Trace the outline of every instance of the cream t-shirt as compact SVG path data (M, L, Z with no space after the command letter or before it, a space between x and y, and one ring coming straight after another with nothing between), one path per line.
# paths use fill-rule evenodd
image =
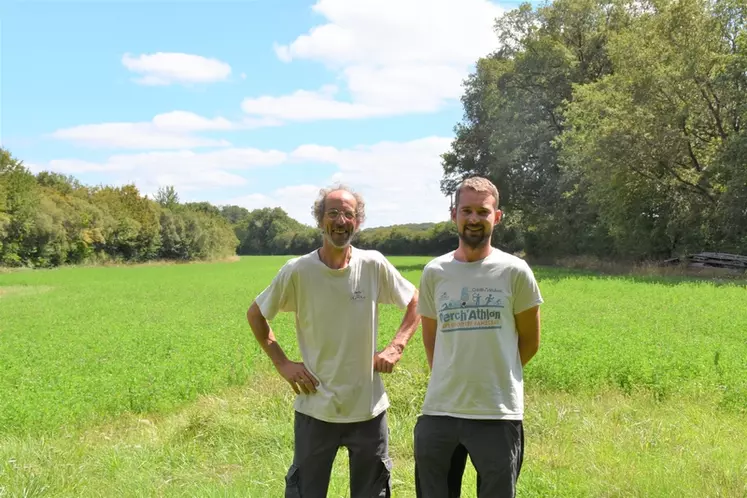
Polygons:
M520 358L514 315L543 302L540 292L532 271L524 260L493 247L491 254L482 260L474 262L460 262L454 258L454 251L438 257L427 264L421 276L418 310L422 316L438 320L432 371L421 413L428 415L443 415L475 419L522 419L524 407L523 392L523 371Z
M280 312L296 312L296 335L304 364L311 374L319 380L316 393L297 395L293 408L299 412L327 422L356 422L372 419L389 407L389 401L379 374L373 370L373 357L377 349L379 304L392 304L404 309L413 297L416 287L402 276L380 252L352 247L350 263L343 269L331 269L321 261L317 251L291 259L281 268L271 283L256 299L259 309L269 322Z

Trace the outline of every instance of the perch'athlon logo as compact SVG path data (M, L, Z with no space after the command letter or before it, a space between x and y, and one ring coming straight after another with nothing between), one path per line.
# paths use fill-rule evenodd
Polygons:
M504 306L502 300L498 295L503 294L499 289L487 288L472 288L462 287L460 299L452 299L445 291L439 298L439 320L441 324L441 331L446 332L480 330L501 328L501 311Z

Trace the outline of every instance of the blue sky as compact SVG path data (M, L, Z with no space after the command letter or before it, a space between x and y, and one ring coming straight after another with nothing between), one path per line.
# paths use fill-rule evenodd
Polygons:
M33 171L50 170L73 175L88 184L136 184L143 194L152 194L162 185L174 185L182 200L242 205L250 209L278 205L301 222L311 224L310 207L319 188L341 180L361 192L367 200L367 227L448 219L448 200L439 192L440 155L448 149L455 125L461 118L461 83L478 59L498 46L492 27L496 16L516 5L478 0L356 0L208 2L48 2L6 2L0 10L1 60L0 141Z

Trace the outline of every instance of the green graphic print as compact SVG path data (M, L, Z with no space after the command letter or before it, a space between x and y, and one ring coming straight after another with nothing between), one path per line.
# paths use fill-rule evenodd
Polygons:
M503 290L485 287L475 288L462 287L459 299L452 298L447 292L443 292L438 299L439 305L439 320L441 324L441 331L445 333L480 330L501 329L501 311L504 307L503 300Z

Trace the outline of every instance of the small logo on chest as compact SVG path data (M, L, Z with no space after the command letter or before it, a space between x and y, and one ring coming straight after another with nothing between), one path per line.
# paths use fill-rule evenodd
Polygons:
M359 290L355 290L351 296L351 300L360 300L365 299L365 295Z

